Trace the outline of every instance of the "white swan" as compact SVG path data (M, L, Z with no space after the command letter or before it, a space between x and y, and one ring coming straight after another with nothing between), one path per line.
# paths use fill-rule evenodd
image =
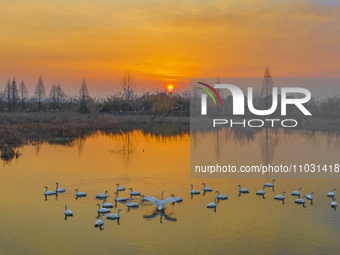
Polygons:
M239 189L239 193L249 193L249 190L245 188L241 188L241 185L238 185Z
M334 188L333 187L332 191L327 194L328 197L334 197L335 195L334 191L338 191Z
M46 190L49 188L47 186L43 187L46 189L44 193L44 195L54 195L57 193L54 191L50 191Z
M108 197L107 193L109 192L107 191L104 192L106 193L102 193L95 195L97 199L98 198L107 198Z
M103 208L113 208L113 204L109 203L106 203L106 198L104 198L102 205Z
M221 194L220 196L218 189L217 191L216 189L215 193L218 193L217 196L218 199L225 200L223 199L228 199L228 196L226 195Z
M336 203L337 198L332 199L335 200L331 202L331 207L333 208L337 207L337 201Z
M264 188L265 190L266 186L263 186L262 190L257 191L256 194L259 195L264 195L265 193Z
M193 186L191 183L191 194L200 194L200 191L196 190L193 190Z
M113 193L116 194L115 201L118 202L123 202L127 201L127 198L123 197L117 198L118 196L118 192Z
M297 190L299 191L293 191L291 194L291 195L296 196L300 196L301 194L300 190L303 189L301 187Z
M65 192L66 189L64 188L58 188L58 182L56 182L56 192L63 193L61 192Z
M136 191L132 191L134 190L131 188L128 189L131 190L130 194L131 196L135 196L140 195L140 192Z
M264 186L269 187L274 187L274 183L275 179L274 180L273 178L272 183L265 183Z
M177 201L176 198L170 197L169 197L164 200L163 199L163 195L164 191L162 191L161 196L161 200L158 200L156 197L152 196L147 197L148 201L152 202L156 207L157 205L158 210L160 210L164 209L165 206L169 203L173 203Z
M175 195L173 194L170 196L176 199L176 202L182 202L183 200L183 198L181 197L175 197Z
M214 199L214 203L211 203L207 204L207 208L215 208L217 206L216 201L216 196Z
M139 205L139 204L135 202L131 202L131 198L129 198L128 203L125 205L128 207L138 207Z
M95 222L95 227L98 227L104 225L104 221L102 220L102 216L100 213L100 219Z
M313 200L313 196L314 192L311 192L311 195L305 195L306 199L311 200Z
M85 196L88 194L84 192L79 192L78 189L75 189L76 193L74 194L77 196Z
M105 208L100 208L100 204L97 204L98 208L97 212L100 213L107 213L111 212L109 209Z
M206 187L206 184L204 183L201 184L204 185L203 190L204 191L211 191L213 190L209 187Z
M115 190L120 191L124 191L125 189L125 187L119 187L119 184L117 184L117 189Z
M120 217L120 211L123 211L120 209L118 209L118 213L116 214L110 214L106 215L107 219L119 219Z
M73 212L71 210L67 210L67 205L65 205L65 213L64 211L65 216L73 216Z
M295 199L295 203L300 204L304 204L306 201L303 199L307 196L304 195L302 199L301 198L297 199Z
M142 199L142 201L149 201L147 196L146 198L144 195L140 195L140 196Z
M282 195L276 195L274 198L274 199L279 200L284 200L285 198L284 193L287 193L284 191L283 190Z

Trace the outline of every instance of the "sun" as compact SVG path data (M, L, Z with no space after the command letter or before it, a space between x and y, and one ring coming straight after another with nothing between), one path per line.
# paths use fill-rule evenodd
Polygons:
M168 86L167 84L167 89L170 93L171 92L174 90L174 86L170 84Z

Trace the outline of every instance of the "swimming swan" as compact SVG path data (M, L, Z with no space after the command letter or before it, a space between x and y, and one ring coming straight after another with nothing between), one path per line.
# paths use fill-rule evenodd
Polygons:
M193 190L193 186L191 183L190 187L191 185L191 194L200 194L200 191L196 190Z
M219 193L217 194L217 198L222 200L227 199L228 199L228 196L222 194L220 195L218 190L216 190L215 193Z
M176 202L182 202L183 200L183 198L181 197L175 197L175 195L173 194L170 196L176 199Z
M216 196L214 199L214 203L211 203L207 204L207 208L215 208L217 206L216 201Z
M291 195L296 196L300 196L301 194L300 190L303 188L299 188L298 191L293 191L291 194Z
M54 191L47 191L48 187L47 186L43 187L46 189L44 193L44 195L54 195L57 193Z
M295 199L295 203L300 204L304 204L306 201L303 199L307 196L304 195L302 199L301 198L297 199Z
M274 199L279 200L284 200L285 198L284 193L287 193L284 191L283 190L282 195L276 195L274 198Z
M105 208L100 208L100 204L97 204L98 208L97 212L100 213L107 213L111 212L109 209Z
M117 184L117 189L115 190L120 191L124 191L125 189L125 187L119 187L119 184Z
M332 191L327 194L327 197L334 197L335 195L334 191L338 191L334 188L333 187Z
M204 183L201 184L204 185L203 190L204 191L211 191L213 190L209 187L206 187L206 184Z
M337 207L337 203L336 200L337 198L332 199L335 200L331 202L331 207L333 208Z
M100 226L104 225L104 221L102 220L102 216L100 213L100 219L95 222L95 227L102 227Z
M314 192L311 192L311 195L305 195L306 199L309 200L313 200L313 196Z
M107 193L108 193L107 189L104 194L102 193L95 195L97 199L98 198L107 198L108 197Z
M239 189L239 193L249 193L249 190L245 188L241 188L241 185L238 185Z
M127 201L127 198L123 197L117 198L118 194L118 192L113 193L116 194L115 201L118 202L123 202Z
M102 205L103 208L113 208L113 204L109 203L106 203L106 198L104 198Z
M56 182L56 192L63 193L61 192L65 192L66 189L64 188L58 188L58 182Z
M275 179L274 180L273 178L272 183L265 183L264 186L269 187L274 187L274 183Z
M142 201L149 201L147 196L146 198L144 195L140 195L140 196L142 199Z
M76 193L74 194L77 196L85 196L88 194L84 192L79 192L78 189L75 189Z
M257 191L256 194L259 195L264 195L265 193L264 188L265 190L266 186L263 186L262 190Z
M131 188L128 189L131 190L130 194L131 196L135 196L140 195L140 192L136 191L132 191L134 190Z
M177 201L176 198L170 197L166 198L164 201L163 196L164 191L162 191L161 196L161 200L158 200L156 197L152 196L147 197L148 199L148 201L152 202L156 207L157 205L158 210L160 210L164 209L165 206L169 203L173 203Z
M65 216L73 216L73 212L71 210L67 210L67 205L65 205L65 213L64 211Z
M127 204L125 205L128 207L138 207L139 205L139 204L135 202L131 202L131 198L129 198L129 200Z
M116 214L110 214L106 215L107 219L119 219L120 217L120 211L123 211L120 209L118 209L118 213Z

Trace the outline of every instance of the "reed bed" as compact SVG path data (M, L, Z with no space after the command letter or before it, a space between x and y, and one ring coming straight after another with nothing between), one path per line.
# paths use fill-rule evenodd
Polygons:
M188 125L190 122L188 117L162 116L140 115L130 115L94 114L81 114L74 112L49 112L19 113L0 113L0 150L3 151L6 146L18 147L33 141L45 141L57 138L74 138L98 130L119 129L128 124L175 124Z

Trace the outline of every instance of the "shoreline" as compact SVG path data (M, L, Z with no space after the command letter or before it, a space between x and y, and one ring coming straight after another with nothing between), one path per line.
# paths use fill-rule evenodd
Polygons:
M82 114L75 112L29 112L25 113L19 112L13 112L11 113L0 113L0 145L1 157L11 156L15 156L15 149L26 144L37 142L49 141L59 139L73 139L81 136L88 135L96 131L117 130L129 129L128 126L148 126L159 125L176 126L177 132L181 132L183 126L183 130L189 130L190 121L189 117L182 117L159 115L150 115L128 114L116 115L103 113L89 114Z

